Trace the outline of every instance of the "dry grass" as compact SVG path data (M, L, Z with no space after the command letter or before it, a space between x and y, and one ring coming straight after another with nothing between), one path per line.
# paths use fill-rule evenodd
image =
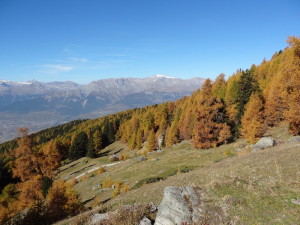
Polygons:
M120 224L125 225L130 225L139 224L139 223L145 215L148 218L153 219L155 218L155 214L151 213L150 210L149 205L134 205L132 206L120 206L118 210L114 212L109 214L109 220L107 220L97 224L98 225L116 225Z
M129 204L143 204L151 202L159 204L162 198L163 189L168 186L185 186L189 185L200 186L204 188L210 200L216 204L222 206L228 221L236 221L236 224L297 224L300 219L300 207L291 203L291 199L300 198L300 144L286 143L290 136L286 132L286 125L278 128L273 128L267 133L280 143L272 148L251 153L246 147L247 143L242 140L232 144L225 145L215 149L205 150L196 150L186 141L174 147L165 149L162 153L151 153L148 157L158 158L158 161L149 161L137 162L134 157L111 168L105 173L76 184L75 187L84 198L89 198L92 193L88 187L100 183L109 177L113 180L125 181L132 188L138 181L151 177L157 177L169 170L176 170L175 174L162 181L146 184L136 189L132 189L128 192L116 196L104 205L112 209ZM178 169L184 166L194 166L194 170L187 173L177 173ZM223 201L225 195L237 199L237 204L229 205ZM100 193L100 199L106 199L111 196L111 191ZM240 151L234 150L241 147Z

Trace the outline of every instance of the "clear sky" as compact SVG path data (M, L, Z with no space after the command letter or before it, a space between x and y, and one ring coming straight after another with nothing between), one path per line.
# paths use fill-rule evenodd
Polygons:
M0 79L19 81L25 81L35 79L41 81L61 81L70 80L81 83L87 83L93 80L115 77L143 77L160 74L183 78L188 78L197 76L214 79L218 74L223 73L230 75L239 68L245 69L254 64L259 64L265 58L269 59L275 51L285 48L287 36L292 35L300 36L300 0L294 0L143 0L0 0Z

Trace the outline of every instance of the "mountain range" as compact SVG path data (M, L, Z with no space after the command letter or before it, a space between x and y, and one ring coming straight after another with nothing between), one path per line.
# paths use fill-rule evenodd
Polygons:
M26 82L19 82L0 80L0 143L15 137L17 128L26 126L32 132L77 119L94 118L110 114L128 109L141 107L179 99L184 96L188 96L194 91L201 87L204 79L200 78L182 79L158 75L145 78L115 78L99 80L83 85L69 81L63 82L39 82L34 80Z

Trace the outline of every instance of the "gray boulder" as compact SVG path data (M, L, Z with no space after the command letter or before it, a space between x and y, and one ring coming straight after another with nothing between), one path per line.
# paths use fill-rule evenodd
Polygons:
M145 217L140 221L139 225L152 225L152 224L151 220L146 217Z
M92 190L96 190L101 188L101 184L96 184L98 185L94 185L92 188Z
M300 136L293 136L295 137L291 137L289 140L289 143L295 143L300 142Z
M291 202L294 204L300 205L300 199L291 199Z
M152 213L156 211L157 211L157 207L154 203L150 202L149 204L148 202L149 211Z
M109 159L111 162L115 161L119 161L120 157L119 156L114 154L115 155L110 156Z
M107 213L102 213L104 214L94 214L94 216L92 218L91 224L92 224L94 225L109 219L109 217Z
M139 156L137 159L138 163L139 162L147 160L147 158L143 156Z
M260 139L253 147L254 150L258 150L263 149L270 147L273 147L275 143L274 139L270 137L264 137Z
M202 192L198 189L189 186L187 187L165 187L163 199L161 203L158 208L158 211L155 223L155 225L175 225L188 224L199 221L202 216L203 218L203 211L201 205L202 204L200 200Z

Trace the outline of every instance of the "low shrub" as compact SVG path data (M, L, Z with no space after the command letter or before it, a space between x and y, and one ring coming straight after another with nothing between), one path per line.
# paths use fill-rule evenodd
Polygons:
M106 178L102 183L102 188L111 188L113 186L113 182L111 178Z
M136 189L140 187L145 184L154 183L163 180L167 179L168 177L173 176L179 173L187 173L194 169L196 167L192 166L182 166L184 167L180 167L177 169L170 169L159 174L159 176L155 176L142 179L135 184L133 188L134 189Z

